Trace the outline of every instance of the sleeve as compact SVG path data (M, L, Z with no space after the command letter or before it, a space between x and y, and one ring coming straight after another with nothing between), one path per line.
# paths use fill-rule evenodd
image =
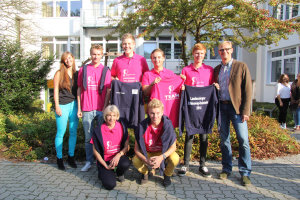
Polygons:
M143 56L142 61L142 72L143 74L148 71L149 71L149 68L146 60Z
M112 65L111 72L111 76L116 77L117 77L117 58L115 58Z
M79 70L78 74L77 85L78 87L82 87L82 79L83 77L82 76L83 72L82 74L83 68L82 66Z
M250 72L246 64L244 64L244 82L244 93L243 98L245 98L245 102L244 106L242 110L242 114L250 116L250 109L252 101L252 81L251 77Z
M146 72L143 76L142 79L142 86L149 85L152 83L149 83L149 73Z
M182 135L184 128L184 120L183 122L184 118L183 114L184 112L184 102L185 94L185 90L182 90L181 93L180 105L179 110L179 136L183 136Z
M210 80L209 85L211 85L215 82L214 77L214 70L210 65Z
M90 143L90 144L94 144L93 139L94 138L91 138Z
M111 88L111 79L112 81L111 76L111 71L109 70L108 69L106 74L104 86L106 88Z
M281 85L280 83L277 83L276 90L276 96L280 95Z

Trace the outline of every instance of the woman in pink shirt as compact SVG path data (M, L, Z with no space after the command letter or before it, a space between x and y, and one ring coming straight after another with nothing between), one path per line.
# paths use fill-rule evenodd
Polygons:
M186 79L185 82L186 85L198 87L203 87L208 86L214 83L213 72L214 71L212 67L204 64L203 61L205 57L206 53L206 48L202 43L198 43L194 45L192 53L194 58L194 63L191 64L183 68L181 74ZM207 149L208 145L208 139L207 134L200 134L200 164L199 171L201 175L207 177L211 177L210 173L205 165ZM194 135L188 136L186 135L185 141L184 152L184 164L178 172L179 176L184 176L189 169L189 165L190 157Z
M129 149L129 145L128 134L127 129L123 123L118 121L120 116L118 108L114 105L109 105L104 109L103 115L104 123L102 122L94 129L91 141L93 145L93 150L95 157L97 161L98 173L98 177L102 182L102 184L106 189L111 190L116 186L116 179L120 182L124 182L124 174L128 169L130 165L130 162L127 156L125 155Z
M122 36L122 47L124 51L124 54L114 59L113 64L111 69L111 73L112 77L119 80L123 82L140 82L142 81L142 77L145 72L149 70L148 65L145 58L144 57L139 55L134 52L135 44L135 39L133 35L129 33L127 33Z

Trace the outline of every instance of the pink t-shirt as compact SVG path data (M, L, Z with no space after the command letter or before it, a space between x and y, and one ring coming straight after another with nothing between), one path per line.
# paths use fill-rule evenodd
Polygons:
M88 89L84 90L83 85L83 67L80 68L78 76L78 87L81 87L81 107L82 111L94 111L92 110L102 111L105 101L106 92L109 87L110 89L111 79L111 73L108 69L107 71L104 86L104 88L101 94L99 94L99 88L102 72L104 66L101 63L99 66L95 68L95 67L91 65L87 65L87 88Z
M120 122L116 122L115 126L113 129L109 129L107 125L104 122L101 126L101 129L103 141L104 149L104 160L106 161L110 161L116 154L120 152L121 148L120 150L123 134L123 130L122 126ZM91 139L90 143L93 144L93 139Z
M134 53L133 57L129 58L124 55L118 57L114 59L113 64L111 70L111 74L113 77L117 77L120 81L125 82L141 82L142 80L142 76L145 72L149 70L148 65L145 58L139 55Z
M181 74L185 75L186 77L185 84L191 86L202 87L211 85L214 81L214 77L213 75L214 71L212 67L204 64L203 62L202 66L197 69L194 68L193 63L183 68Z
M144 136L145 144L147 152L161 152L162 150L162 142L161 138L162 132L163 122L161 122L157 128L155 128L151 125L148 126L145 132Z
M160 100L161 100L164 105L164 114L169 117L169 118L172 122L174 128L178 127L179 122L178 119L179 115L180 99L181 88L184 81L180 76L176 75L173 76L168 78L161 79L161 81L153 86L151 89L150 95L150 99L156 98Z
M149 85L154 81L156 77L160 77L161 79L170 78L174 76L176 76L173 71L169 70L165 68L163 68L163 70L159 72L155 71L154 68L152 70L148 71L143 75L142 82L142 86Z

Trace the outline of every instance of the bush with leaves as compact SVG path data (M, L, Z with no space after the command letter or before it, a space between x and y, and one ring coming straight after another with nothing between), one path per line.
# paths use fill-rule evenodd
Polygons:
M46 77L50 70L53 62L53 58L43 59L40 52L27 52L23 50L17 42L13 42L6 40L2 40L0 44L0 110L5 113L10 113L23 111L27 111L34 100L39 96L41 89L47 87Z

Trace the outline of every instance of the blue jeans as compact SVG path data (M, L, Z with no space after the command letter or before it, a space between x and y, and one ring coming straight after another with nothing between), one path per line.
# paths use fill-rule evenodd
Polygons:
M296 126L300 126L300 107L299 107L294 111L293 112L294 119L295 125Z
M232 172L232 152L230 138L230 120L234 127L239 144L239 157L238 161L239 173L243 176L249 176L251 172L251 159L249 143L248 137L248 133L247 122L242 122L241 115L237 115L234 108L232 104L221 104L220 108L221 116L221 120L220 135L221 141L222 161L223 171L230 173Z
M103 114L101 111L93 110L94 111L83 112L83 117L82 123L83 121L83 127L85 135L85 144L86 160L92 163L93 163L94 159L93 149L93 145L90 142L92 135L93 130L95 126L95 120L99 121Z
M69 135L70 133L69 140L69 148L68 152L69 156L74 156L75 146L76 146L77 132L78 123L77 110L77 101L73 101L73 102L63 105L60 104L59 106L61 109L62 113L61 117L56 114L55 113L56 118L57 134L56 132L55 142L55 146L57 154L57 158L62 158L62 154L63 138L66 131L68 120L69 122Z

